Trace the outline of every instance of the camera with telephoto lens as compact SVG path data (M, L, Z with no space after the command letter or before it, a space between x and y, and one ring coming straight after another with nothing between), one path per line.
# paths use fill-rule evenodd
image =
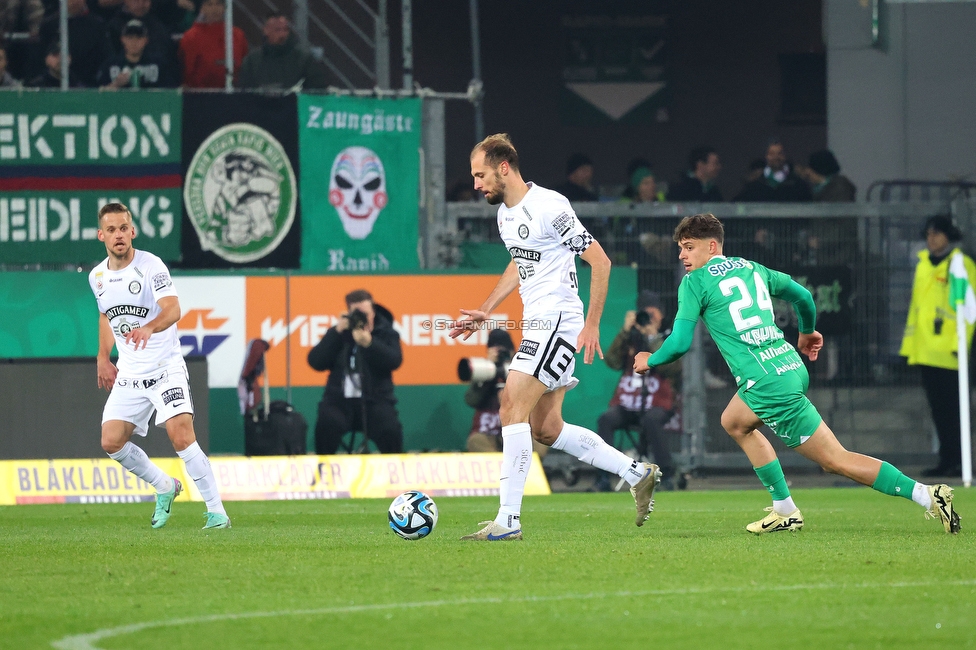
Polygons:
M651 320L651 315L642 310L637 312L635 319L635 324L631 328L629 332L628 343L629 347L633 349L635 354L639 352L650 351L647 338L638 328L647 326Z
M365 326L368 321L368 317L365 313L358 309L354 309L348 313L347 318L349 322L350 329L354 330Z
M481 383L494 379L503 385L507 377L511 360L511 351L505 348L499 348L496 363L486 358L464 358L459 361L457 370L459 379L464 382Z

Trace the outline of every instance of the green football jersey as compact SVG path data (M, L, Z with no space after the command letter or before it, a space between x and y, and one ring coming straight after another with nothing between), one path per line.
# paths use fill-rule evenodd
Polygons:
M675 318L696 322L701 317L730 369L738 386L748 389L761 378L771 374L782 374L802 367L802 362L795 348L785 340L782 331L776 326L772 297L778 296L791 284L790 276L742 258L718 256L711 259L701 268L688 273L681 281L678 292L678 310Z

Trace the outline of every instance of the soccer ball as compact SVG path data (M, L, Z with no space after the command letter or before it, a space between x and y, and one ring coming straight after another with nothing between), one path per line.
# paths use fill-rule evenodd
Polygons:
M388 511L389 524L392 530L403 539L410 540L422 539L432 532L437 522L438 516L437 506L429 496L419 491L407 491L397 497L392 503Z

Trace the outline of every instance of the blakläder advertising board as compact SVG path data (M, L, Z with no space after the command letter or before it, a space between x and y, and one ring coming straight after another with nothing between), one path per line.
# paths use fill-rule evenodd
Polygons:
M210 461L221 496L227 501L359 498L391 498L409 489L419 489L433 496L481 496L497 494L502 458L502 453L432 453L428 454L408 454L264 457L256 458L211 456ZM30 460L0 461L0 506L45 503L119 503L153 501L155 496L152 486L132 476L112 459ZM185 473L183 463L176 458L156 458L155 462L167 473L182 480L185 490L178 501L203 501L195 483ZM551 492L538 456L534 456L526 485L526 495L547 495Z
M97 240L97 210L106 203L118 200L130 206L138 235L138 246L170 261L180 257L182 99L177 92L108 93L77 91L69 93L5 93L0 110L0 263L89 263L105 258L104 245Z

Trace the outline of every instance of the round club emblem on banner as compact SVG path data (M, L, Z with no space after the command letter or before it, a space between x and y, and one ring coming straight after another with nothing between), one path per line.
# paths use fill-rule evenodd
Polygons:
M352 146L344 149L334 159L330 175L329 200L336 210L346 233L352 239L365 239L370 234L379 215L388 202L383 164L378 155L370 149L362 146Z
M186 175L184 190L184 202L202 249L211 251L225 260L235 263L245 263L260 259L275 250L290 230L295 216L297 192L295 175L283 146L269 133L255 124L237 123L222 127L209 136L196 151Z

